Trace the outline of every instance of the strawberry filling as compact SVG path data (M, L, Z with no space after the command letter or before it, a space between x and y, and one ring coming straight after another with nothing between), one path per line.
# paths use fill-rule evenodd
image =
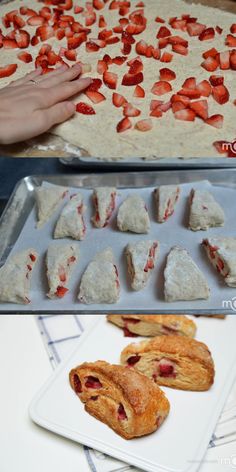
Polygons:
M123 405L121 403L118 408L118 419L119 421L123 421L128 419Z
M127 337L138 337L138 335L134 333L133 333L126 327L123 328L124 336Z
M85 387L88 388L94 389L98 389L102 388L102 384L100 383L99 379L93 376L89 376L85 378Z
M128 318L122 317L123 321L124 319L125 325L125 327L128 323L132 324L136 324L140 322L140 320L138 319L132 318Z
M157 377L168 378L176 378L175 364L171 361L164 358L157 362L157 364L156 369L153 375L154 380L158 379L157 378Z
M131 366L135 365L140 360L141 356L137 355L133 355L135 356L132 356L129 358L127 360L128 365Z
M149 256L146 264L144 268L144 272L148 272L150 270L154 268L154 262L155 252L157 247L157 243L154 243L149 251Z
M77 374L75 374L73 378L74 389L76 393L81 393L82 391L82 385L80 380Z

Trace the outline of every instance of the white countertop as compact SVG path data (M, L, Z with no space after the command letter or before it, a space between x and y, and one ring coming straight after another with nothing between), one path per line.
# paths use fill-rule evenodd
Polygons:
M90 472L82 447L70 441L57 436L33 424L28 415L28 406L33 396L52 372L52 368L35 321L32 316L16 315L0 315L0 347L1 371L0 394L0 472L52 472ZM223 446L209 449L199 472L231 472L236 469L236 442Z

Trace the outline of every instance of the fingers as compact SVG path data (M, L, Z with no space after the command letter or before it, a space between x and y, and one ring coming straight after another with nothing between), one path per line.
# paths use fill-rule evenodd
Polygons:
M8 86L8 87L12 87L22 85L30 81L31 80L36 78L40 76L42 72L42 68L40 67L35 70L27 74L23 77L14 81L11 82Z
M42 123L40 133L47 131L53 126L57 124L61 123L69 119L75 113L76 109L75 105L71 102L61 102L51 107L46 110L43 110L38 112L36 112L40 114L41 122Z
M39 84L40 82L40 86L47 88L56 86L57 85L61 84L64 82L68 82L73 80L77 78L81 73L82 69L80 65L79 64L75 64L74 66L70 68L66 68L66 66L63 66L53 72L50 73L40 77L38 81Z
M93 79L87 78L83 78L70 82L66 82L46 90L42 88L42 107L47 108L52 106L59 102L66 100L79 93L86 89L91 83Z

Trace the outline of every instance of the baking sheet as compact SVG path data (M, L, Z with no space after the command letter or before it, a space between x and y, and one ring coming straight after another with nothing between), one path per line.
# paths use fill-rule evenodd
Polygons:
M111 363L119 363L119 356L121 351L126 345L136 340L124 338L122 330L107 322L103 315L99 320L81 336L75 352L55 373L42 388L36 396L30 406L30 414L33 421L47 429L70 439L84 444L149 472L195 472L199 467L207 448L217 421L228 395L236 374L236 350L235 337L236 317L230 316L224 321L205 318L195 320L197 325L197 339L206 343L212 353L215 364L216 374L215 382L212 388L206 392L189 392L163 388L171 404L170 415L160 429L152 435L128 441L121 438L105 425L95 419L85 412L82 404L69 386L68 377L70 369L85 361L106 360Z
M235 173L223 176L222 172L213 171L212 177L224 186L224 177L231 176L232 182L227 182L228 189L214 185L211 190L219 203L224 207L226 222L224 228L213 228L205 232L193 232L187 229L188 217L188 196L195 180L194 188L210 188L211 184L207 181L199 182L208 177L208 171L203 172L194 175L190 172L153 174L155 173L135 174L110 174L77 177L69 176L49 178L47 185L54 184L69 185L71 194L75 193L80 187L87 207L85 218L87 229L86 239L77 243L81 250L80 260L74 271L70 284L70 292L62 299L50 300L45 295L48 289L45 271L45 256L48 245L54 241L58 246L72 239L53 240L52 235L55 224L65 201L61 205L49 222L42 229L36 229L36 211L34 205L33 191L36 185L40 185L44 179L28 178L27 184L29 189L30 203L26 200L25 205L29 213L23 208L23 217L19 212L18 225L19 238L14 241L9 241L8 248L1 257L1 263L5 260L12 248L12 254L29 247L34 247L40 256L33 273L31 296L32 302L28 305L20 305L5 303L0 304L0 310L5 313L10 312L89 312L93 313L116 312L174 312L215 313L230 312L230 305L223 307L223 301L232 300L236 295L236 290L225 285L223 280L209 263L204 251L200 246L202 239L207 236L218 235L234 236L236 232L236 224L232 202L235 201L236 191ZM142 235L118 231L116 225L117 209L114 213L109 226L103 229L93 228L90 219L93 213L93 207L91 199L92 187L101 185L116 185L120 188L117 203L117 208L127 195L137 193L143 197L147 205L151 222L150 234ZM163 272L167 255L171 247L177 243L188 250L208 280L211 291L210 300L199 300L188 302L165 302L163 296ZM121 293L119 303L108 305L87 305L80 303L77 299L80 279L86 267L96 253L109 246L113 249L121 283ZM161 246L160 256L146 288L139 292L132 291L128 280L124 252L125 246L130 242L134 242L143 239L157 239ZM184 184L180 200L176 207L175 214L165 224L157 224L155 216L155 209L152 193L153 189L161 183L172 183L189 182ZM19 220L22 216L22 228L19 232ZM1 222L0 224L0 241L1 239ZM8 236L4 235L5 241Z

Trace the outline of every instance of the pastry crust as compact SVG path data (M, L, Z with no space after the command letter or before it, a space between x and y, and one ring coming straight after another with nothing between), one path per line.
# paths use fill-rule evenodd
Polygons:
M50 298L54 298L58 297L61 298L67 293L69 289L67 288L70 277L75 265L78 261L79 255L79 249L78 245L74 245L68 244L60 245L53 243L55 244L50 245L47 252L46 258L47 274L49 289L47 296Z
M204 391L209 389L212 385L214 381L214 363L210 352L205 344L190 338L172 335L173 336L161 336L153 338L149 340L131 344L124 349L121 354L121 365L129 365L148 376L160 385L184 390L197 391Z
M152 337L160 335L177 335L190 337L194 337L196 332L196 324L184 315L149 315L135 314L133 315L111 314L107 316L107 320L112 323L124 329L124 332L128 337L131 333L142 336L148 336Z
M111 248L108 248L103 251L98 253L95 257L89 264L82 277L80 287L78 299L79 298L80 302L88 304L103 303L115 303L119 300L120 285L118 277L118 273Z
M134 194L127 197L124 201L119 208L117 218L117 224L120 231L128 231L141 234L144 233L148 233L150 229L150 222L148 212L144 200L138 195Z
M116 189L115 187L100 187L93 190L93 200L95 208L95 215L91 219L95 227L100 228L107 226L114 210L115 209Z
M56 210L68 191L68 188L60 186L56 186L48 188L44 187L39 187L35 189L35 196L37 205L38 213L38 217L37 228L41 227L50 219L52 215Z
M160 223L164 223L169 217L173 215L175 206L179 198L180 192L180 187L175 185L165 185L159 187L154 190L154 198L156 203L157 209L157 221Z
M190 195L190 209L189 228L194 231L202 230L206 230L211 227L223 226L225 218L223 210L220 206L215 200L211 193L207 191L198 190L192 189Z
M71 196L70 201L66 204L61 213L56 225L54 233L54 239L61 238L70 237L76 240L80 240L84 239L86 229L84 221L83 215L86 209L83 203L83 199L82 194L78 193L75 195Z
M170 407L169 402L162 390L145 376L132 369L128 369L122 366L109 364L103 361L99 361L92 363L85 363L71 370L69 377L71 386L85 405L85 410L99 420L106 424L122 437L126 439L143 436L152 433L158 429L168 415Z
M203 239L202 244L206 251L208 257L211 263L216 269L224 278L226 284L231 287L236 287L236 238L230 237L220 238L211 238Z
M210 291L206 279L186 250L176 246L171 249L171 250L167 258L167 264L164 272L165 282L164 288L165 300L169 302L183 300L190 300L205 299L209 298Z
M9 257L5 264L0 268L0 302L9 302L21 304L26 304L30 303L30 284L33 270L36 262L38 258L38 256L35 250L30 248L14 255Z
M138 291L143 289L146 285L151 273L155 266L155 262L159 254L159 245L158 241L146 240L144 241L140 241L137 243L132 244L128 244L125 250L126 259L127 261L128 271L131 281L131 286L134 290Z

